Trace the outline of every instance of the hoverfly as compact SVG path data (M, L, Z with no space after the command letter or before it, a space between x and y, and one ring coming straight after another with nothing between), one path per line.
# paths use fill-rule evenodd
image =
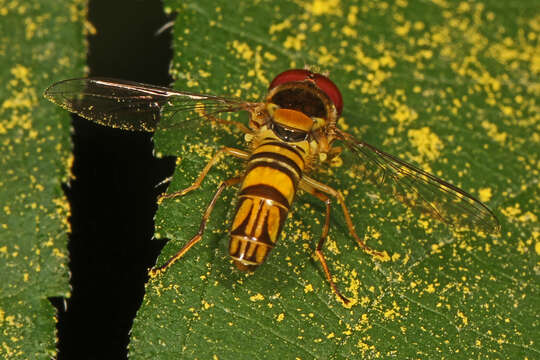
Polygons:
M65 80L54 84L45 91L45 97L54 103L85 118L102 125L128 130L151 131L171 125L163 125L165 119L172 125L179 122L187 112L197 113L200 121L232 125L245 134L248 143L247 150L225 147L220 148L206 165L192 185L181 191L163 195L162 199L183 196L199 187L210 170L224 154L244 160L247 164L244 174L222 181L205 211L197 234L163 265L150 270L150 275L154 276L166 270L202 238L207 222L220 195L228 186L239 186L238 201L230 232L229 253L239 270L252 270L263 263L278 239L288 212L298 190L302 190L322 201L326 206L324 226L315 251L333 292L346 304L350 301L337 289L322 250L329 231L332 199L336 199L344 215L349 232L359 246L367 252L376 255L383 255L369 248L357 234L344 198L341 192L307 175L311 169L326 165L343 150L334 144L339 141L356 158L351 168L360 181L367 181L388 189L397 199L450 225L476 228L488 233L499 231L499 223L492 211L468 193L369 144L358 140L337 127L337 121L343 109L343 99L337 86L324 75L301 69L292 69L279 74L271 81L266 99L260 102L251 102L233 98L200 94L127 81L101 78L85 78ZM219 119L219 114L246 111L250 115L247 126L240 121Z

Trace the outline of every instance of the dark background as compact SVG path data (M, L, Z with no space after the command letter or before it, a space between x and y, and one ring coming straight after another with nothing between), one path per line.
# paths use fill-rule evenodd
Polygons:
M72 209L71 223L72 231L69 242L72 295L70 299L56 298L51 300L58 310L58 359L127 359L127 347L131 325L143 298L148 268L152 267L164 243L152 239L156 196L166 188L155 185L173 173L174 158L158 159L153 157L152 134L111 129L74 117L73 124L74 163L72 169L75 179L64 187ZM89 20L97 30L97 34L88 36L89 50L87 58L91 76L104 76L167 86L172 82L167 72L172 58L170 29L156 35L161 26L174 19L165 17L161 2L156 0L90 0L89 5Z

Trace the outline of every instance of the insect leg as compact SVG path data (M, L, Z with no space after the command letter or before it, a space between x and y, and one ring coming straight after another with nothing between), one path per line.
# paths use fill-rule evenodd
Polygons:
M219 197L225 188L239 183L242 178L240 177L235 177L222 182L219 186L212 199L206 209L200 224L199 230L195 236L190 240L174 255L163 265L158 267L155 267L149 271L150 277L154 277L162 273L166 270L171 266L185 254L190 250L190 248L200 241L205 230L207 222Z
M315 252L323 268L326 277L333 291L345 304L349 304L350 300L345 297L338 289L334 282L322 250L328 234L330 223L330 217L331 201L329 197L325 194L305 184L302 184L302 189L307 192L313 195L325 203L326 207L325 223L324 224L320 240L319 241Z
M332 161L340 156L343 150L343 148L339 146L336 146L331 148L328 154L328 162L331 163Z
M213 165L214 165L219 161L222 154L224 153L244 160L249 157L249 153L242 150L237 149L228 147L224 147L219 149L216 153L201 172L198 177L193 184L186 188L182 190L173 193L167 194L162 194L158 199L158 203L161 203L164 199L168 199L177 197L182 196L186 194L195 189L199 188L206 175L207 175Z
M384 258L385 254L381 252L371 249L364 241L360 239L356 232L351 218L343 196L340 192L325 184L319 182L307 176L303 176L300 182L300 186L304 187L310 187L321 192L328 194L336 198L341 206L349 231L351 235L362 249L369 254L377 257Z

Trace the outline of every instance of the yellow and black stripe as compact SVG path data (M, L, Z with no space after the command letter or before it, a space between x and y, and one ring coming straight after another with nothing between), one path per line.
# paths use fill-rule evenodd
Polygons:
M238 268L245 270L255 267L263 263L270 251L276 243L289 210L305 167L306 152L302 147L280 141L274 137L266 137L256 147L249 158L245 175L239 192L237 209L232 226L229 252Z

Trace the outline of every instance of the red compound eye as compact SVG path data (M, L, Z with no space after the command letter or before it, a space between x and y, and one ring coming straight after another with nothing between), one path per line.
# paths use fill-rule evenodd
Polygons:
M326 76L303 69L292 69L283 72L277 75L270 84L269 89L270 90L281 84L292 82L311 81L313 82L331 99L335 106L339 116L341 114L343 106L343 101L342 96L337 86Z

